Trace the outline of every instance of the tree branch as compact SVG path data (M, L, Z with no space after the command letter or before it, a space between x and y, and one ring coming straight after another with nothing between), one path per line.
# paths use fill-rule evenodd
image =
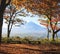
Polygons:
M55 33L59 32L60 30L59 28L56 32L55 30Z
M7 4L6 5L6 6L10 4L11 0L9 0Z

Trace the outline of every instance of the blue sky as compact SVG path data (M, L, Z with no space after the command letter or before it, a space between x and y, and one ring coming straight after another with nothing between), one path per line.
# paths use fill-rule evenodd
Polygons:
M27 16L26 17L20 16L22 17L18 16L16 17L22 19L28 22L30 22L31 21L37 23L35 24L39 24L38 19L39 19L39 15L38 17L37 15L33 17Z

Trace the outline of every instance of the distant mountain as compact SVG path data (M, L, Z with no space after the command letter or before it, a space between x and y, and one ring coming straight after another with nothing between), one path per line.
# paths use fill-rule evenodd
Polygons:
M33 22L29 22L23 26L23 29L26 34L26 32L29 33L29 32L32 33L37 32L35 33L44 32L42 31L47 29L46 28L41 26L40 24L40 26L36 24Z

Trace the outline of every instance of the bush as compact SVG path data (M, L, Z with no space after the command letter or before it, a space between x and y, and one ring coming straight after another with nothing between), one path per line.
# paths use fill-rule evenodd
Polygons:
M30 40L31 44L35 45L33 44L41 44L41 42L39 41L37 41L33 40L35 41L31 41Z
M22 39L22 43L24 43L28 44L29 43L29 39L25 37L25 38Z
M21 38L17 36L15 37L11 37L8 39L7 37L3 37L2 39L2 43L7 43L8 40L8 43L15 44L22 44L20 43L27 44L40 44L41 42L40 41L36 41L28 38L27 37Z
M7 37L3 37L2 39L2 43L7 43Z
M54 41L53 42L51 39L50 44L59 45L60 45L60 42L56 40Z
M12 42L12 38L3 37L2 39L2 43L5 43L10 42L8 43Z
M60 45L60 39L53 41L50 39L51 40L45 39L40 39L34 40L31 38L26 37L22 38L18 37L20 36L14 36L16 37L11 37L8 39L7 37L3 37L2 39L2 43L7 43L7 39L9 42L10 43L19 44L23 43L21 44L34 44L32 45L37 44L51 44Z
M49 44L51 42L47 39L42 39L40 40L41 44Z

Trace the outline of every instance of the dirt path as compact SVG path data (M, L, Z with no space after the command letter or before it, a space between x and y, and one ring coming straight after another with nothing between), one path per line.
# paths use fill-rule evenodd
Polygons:
M43 44L39 45L35 45L25 44L1 44L0 47L0 54L60 54L60 46L52 45L41 45Z

